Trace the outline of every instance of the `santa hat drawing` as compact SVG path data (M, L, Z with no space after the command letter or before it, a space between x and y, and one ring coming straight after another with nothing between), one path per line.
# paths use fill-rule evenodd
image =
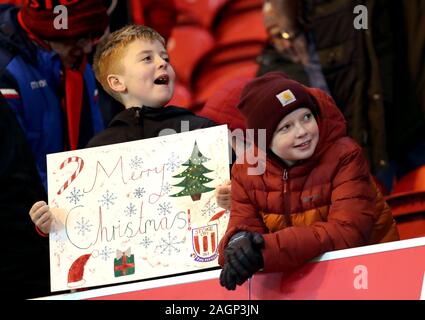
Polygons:
M76 259L72 264L68 272L68 287L73 288L78 287L84 284L85 283L85 279L83 279L85 266L88 260L91 256L91 254L85 254Z

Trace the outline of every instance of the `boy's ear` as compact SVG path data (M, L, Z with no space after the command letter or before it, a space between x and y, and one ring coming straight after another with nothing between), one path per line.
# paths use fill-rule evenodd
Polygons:
M115 92L122 93L125 91L126 91L126 86L121 76L113 74L111 74L107 76L107 81L110 88Z

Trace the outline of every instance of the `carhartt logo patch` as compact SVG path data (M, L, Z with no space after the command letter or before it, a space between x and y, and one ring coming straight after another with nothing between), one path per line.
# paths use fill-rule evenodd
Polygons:
M276 96L283 106L285 106L295 101L296 101L296 99L293 93L289 89L284 91L283 91L280 93L276 95Z

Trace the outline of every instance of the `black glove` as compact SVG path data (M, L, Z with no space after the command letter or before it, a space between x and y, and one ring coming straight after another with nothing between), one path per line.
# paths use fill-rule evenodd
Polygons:
M236 288L236 284L241 285L256 272L262 268L264 264L261 250L264 246L264 239L261 234L243 231L236 234L231 238L224 252L224 258L225 262L220 277L220 284L229 290L233 290Z
M224 287L229 290L235 290L236 288L236 273L232 267L227 263L225 263L222 270L220 274L220 285Z

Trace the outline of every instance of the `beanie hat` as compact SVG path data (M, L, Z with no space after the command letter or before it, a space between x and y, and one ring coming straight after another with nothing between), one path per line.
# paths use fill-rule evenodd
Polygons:
M103 0L78 0L68 1L69 4L65 5L67 10L67 16L64 14L66 11L58 10L55 12L56 5L52 5L52 1L41 0L35 1L26 1L20 10L19 17L24 26L30 30L35 35L46 40L61 40L69 38L75 38L88 36L99 37L103 35L109 23L109 19L106 7ZM67 18L67 28L60 28L64 18ZM59 27L55 27L56 17L58 20ZM63 19L61 16L63 14Z
M285 73L281 72L269 72L262 76L256 78L247 84L242 91L239 103L237 107L241 112L245 119L247 129L266 129L266 149L270 144L275 130L280 121L287 115L298 108L309 108L315 116L318 112L318 108L313 98L304 86L297 82L289 79Z

